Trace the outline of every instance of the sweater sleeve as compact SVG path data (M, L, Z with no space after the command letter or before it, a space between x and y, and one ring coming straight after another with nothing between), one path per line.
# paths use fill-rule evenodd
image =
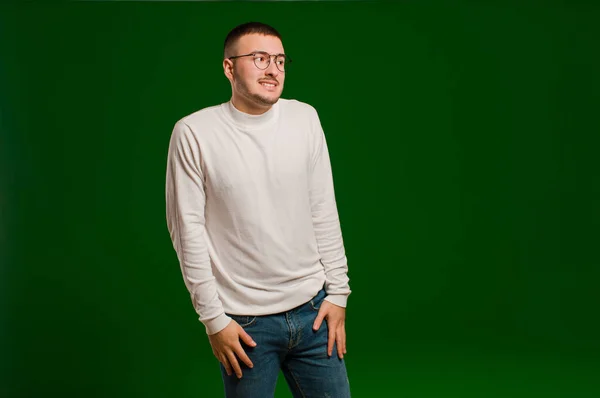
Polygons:
M346 307L348 297L350 293L347 262L336 203L332 171L326 139L317 112L313 109L313 125L312 150L310 176L310 200L313 225L320 255L325 272L325 288L327 295L326 300L341 307Z
M228 325L230 319L225 313L217 293L215 277L213 275L206 241L205 216L204 212L206 200L200 146L189 126L182 121L178 121L175 125L170 140L167 161L166 186L166 216L169 233L180 264L180 268L194 307L208 335L217 333Z

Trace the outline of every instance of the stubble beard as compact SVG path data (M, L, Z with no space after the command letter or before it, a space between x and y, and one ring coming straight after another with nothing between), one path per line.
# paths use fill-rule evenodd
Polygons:
M260 94L251 92L247 84L238 76L236 76L236 85L238 90L243 96L252 101L260 105L265 106L270 106L275 104L278 100L279 96L272 98L260 95Z

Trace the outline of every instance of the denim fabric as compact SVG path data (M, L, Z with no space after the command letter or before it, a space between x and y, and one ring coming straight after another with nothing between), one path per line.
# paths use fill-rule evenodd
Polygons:
M255 366L251 369L239 361L243 374L242 378L238 379L235 374L228 376L222 364L221 368L226 398L269 398L274 396L278 374L281 369L295 398L345 398L350 397L349 383L344 360L339 359L335 344L331 358L327 354L327 345L328 333L327 322L323 321L318 332L313 331L312 326L326 293L322 290L312 299L303 305L283 313L263 316L246 316L228 315L237 322L254 340L258 345L254 348L241 344Z

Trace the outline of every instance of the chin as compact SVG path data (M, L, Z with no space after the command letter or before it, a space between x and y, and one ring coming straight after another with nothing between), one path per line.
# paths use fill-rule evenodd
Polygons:
M256 101L264 105L272 105L276 103L279 99L280 98L280 94L276 94L276 95L269 96L259 95L255 96Z

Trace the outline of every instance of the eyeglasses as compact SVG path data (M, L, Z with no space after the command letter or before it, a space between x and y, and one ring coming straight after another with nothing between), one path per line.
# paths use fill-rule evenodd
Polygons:
M271 57L275 57L275 64L278 70L284 73L287 64L291 63L291 59L284 54L269 54L266 52L255 52L249 54L234 56L229 57L228 59L232 60L237 58L251 56L253 57L254 63L257 68L263 70L267 69L269 66L271 61Z

